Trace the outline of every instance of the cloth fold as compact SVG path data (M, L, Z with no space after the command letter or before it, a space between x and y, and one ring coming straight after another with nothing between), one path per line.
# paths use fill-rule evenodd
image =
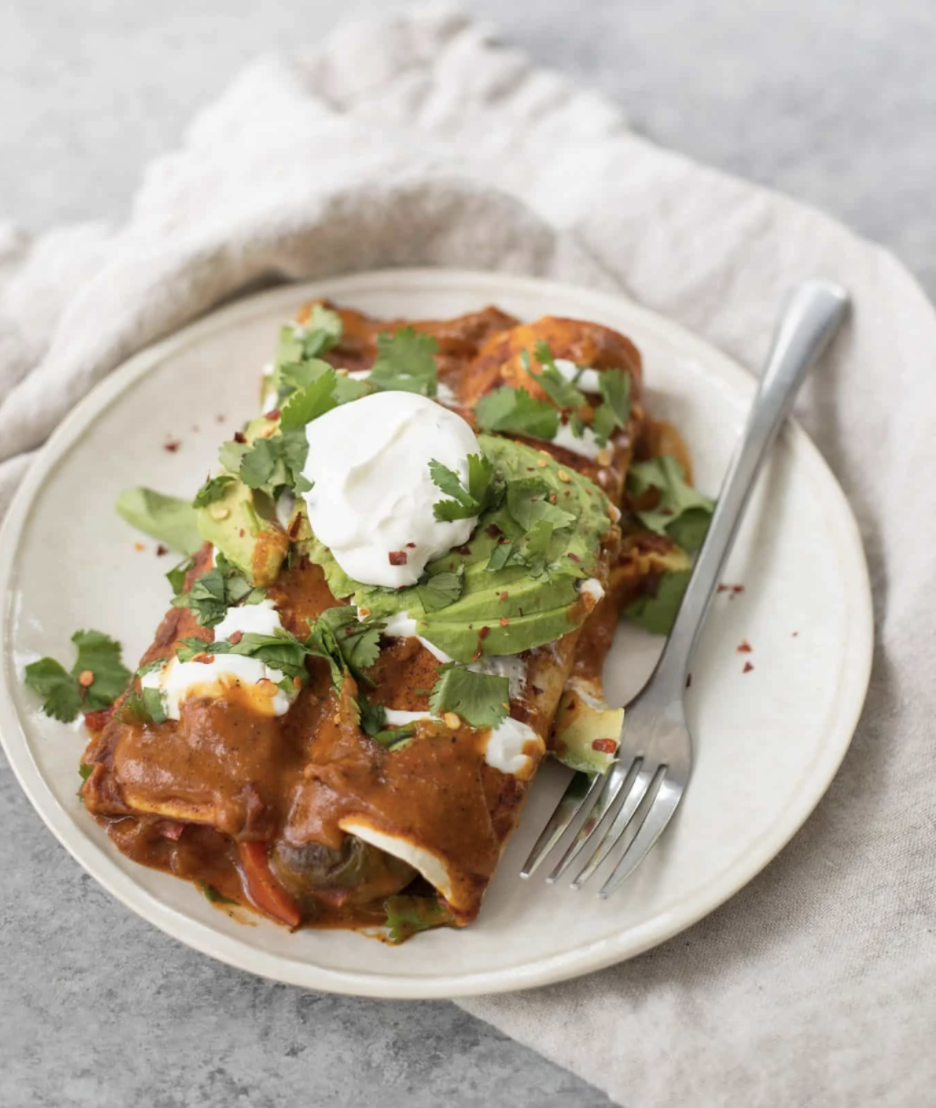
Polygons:
M318 50L259 61L194 121L180 149L150 166L126 225L61 228L33 239L0 225L0 514L40 443L83 394L127 356L223 301L270 284L385 266L431 264L523 272L616 289L692 328L754 369L764 355L781 298L794 281L810 275L838 279L852 291L855 309L848 330L803 393L798 411L856 508L870 562L879 632L874 676L865 715L842 770L815 815L776 861L731 902L685 934L632 962L574 982L521 994L466 1000L468 1009L636 1108L670 1105L921 1105L930 1101L936 1076L936 940L932 923L936 829L931 798L936 748L928 739L936 698L928 672L936 642L933 494L936 483L936 315L901 263L818 212L654 147L630 132L618 107L498 44L489 31L452 11L432 11L345 27Z

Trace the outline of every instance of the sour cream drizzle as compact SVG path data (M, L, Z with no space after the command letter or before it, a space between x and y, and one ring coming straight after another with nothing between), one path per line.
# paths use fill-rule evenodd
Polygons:
M296 692L289 695L278 685L286 675L256 658L237 654L210 655L212 662L182 662L174 656L160 668L143 674L140 685L145 689L159 689L168 719L180 720L182 702L193 696L217 699L224 698L232 687L241 687L248 693L251 706L261 715L282 716L288 711ZM224 618L215 628L215 641L229 641L236 632L272 635L283 626L272 601L264 600L259 603L229 609Z

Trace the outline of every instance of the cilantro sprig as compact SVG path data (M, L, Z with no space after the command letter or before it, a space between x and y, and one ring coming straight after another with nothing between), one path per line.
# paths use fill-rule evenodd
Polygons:
M494 505L500 493L493 463L482 454L468 456L468 487L464 486L458 474L435 459L429 462L430 474L433 482L449 499L436 502L433 507L434 519L442 521L451 521L476 517Z
M213 477L209 477L197 492L192 502L192 506L196 508L206 507L220 499L224 496L228 486L234 482L235 478L228 474L223 474Z
M25 667L25 684L43 697L42 709L45 714L62 722L72 722L81 711L88 712L107 708L125 690L132 673L122 664L120 644L103 633L93 630L79 630L71 637L77 651L75 662L70 672L52 658L45 657Z
M219 552L216 556L216 565L201 575L193 584L191 589L172 598L172 606L191 608L196 614L198 623L204 627L212 627L221 622L229 608L240 603L257 603L265 597L265 590L253 587L242 573Z
M628 472L627 488L632 497L639 498L652 489L658 494L656 504L651 508L636 511L636 515L644 527L658 534L665 534L690 554L701 547L716 503L700 493L686 482L684 473L678 461L673 456L662 456L645 462L633 464Z
M407 326L393 334L384 333L377 336L377 356L368 378L369 384L383 390L413 392L430 398L435 397L438 387L438 376L435 358L439 343L431 336Z
M555 439L559 425L559 413L547 400L532 397L526 389L503 386L481 397L475 407L475 417L480 430L520 435L547 440Z
M310 626L310 635L305 644L310 653L323 658L329 663L334 687L340 690L344 673L349 672L360 682L369 685L373 684L366 673L377 661L379 654L379 637L384 624L377 621L359 620L355 607L339 605L324 611Z
M473 728L494 728L507 716L509 707L509 682L507 678L489 674L479 673L457 663L448 663L438 668L438 676L429 699L431 711L440 716L448 712L455 712Z

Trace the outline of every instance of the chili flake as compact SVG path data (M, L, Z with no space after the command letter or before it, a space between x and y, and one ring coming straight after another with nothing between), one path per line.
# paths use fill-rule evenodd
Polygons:
M163 448L170 453L175 453L180 447L182 443L178 440L170 440L163 444Z
M742 672L746 674L754 669L753 665L750 661L746 661Z
M79 676L78 681L79 685L84 688L90 687L93 683L95 678L92 670L83 670Z
M604 753L613 754L617 748L617 741L613 739L597 739L592 742L592 749Z
M746 639L742 640L741 644L736 648L738 653L751 653L753 649Z
M390 565L397 566L406 565L408 558L406 551L391 551L388 555Z

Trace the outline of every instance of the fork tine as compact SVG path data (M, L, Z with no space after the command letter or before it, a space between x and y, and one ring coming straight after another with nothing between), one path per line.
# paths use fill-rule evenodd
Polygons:
M596 779L600 782L600 792L597 800L577 833L546 879L547 883L554 883L581 852L592 835L597 832L623 792L630 789L634 776L640 767L641 759L637 758L630 765L626 771L622 771L621 763L616 764L607 775Z
M547 824L537 839L520 873L521 878L529 878L556 844L580 812L588 812L592 806L605 781L601 775L594 775L591 779L586 773L575 773Z
M677 776L664 775L657 793L640 829L625 851L612 873L599 892L599 897L603 899L613 894L634 871L655 843L670 821L685 791L685 782Z
M655 765L649 767L645 762L635 778L628 793L609 830L597 843L596 848L587 862L571 883L571 889L579 889L592 875L618 843L630 824L642 802L649 794L660 767Z

